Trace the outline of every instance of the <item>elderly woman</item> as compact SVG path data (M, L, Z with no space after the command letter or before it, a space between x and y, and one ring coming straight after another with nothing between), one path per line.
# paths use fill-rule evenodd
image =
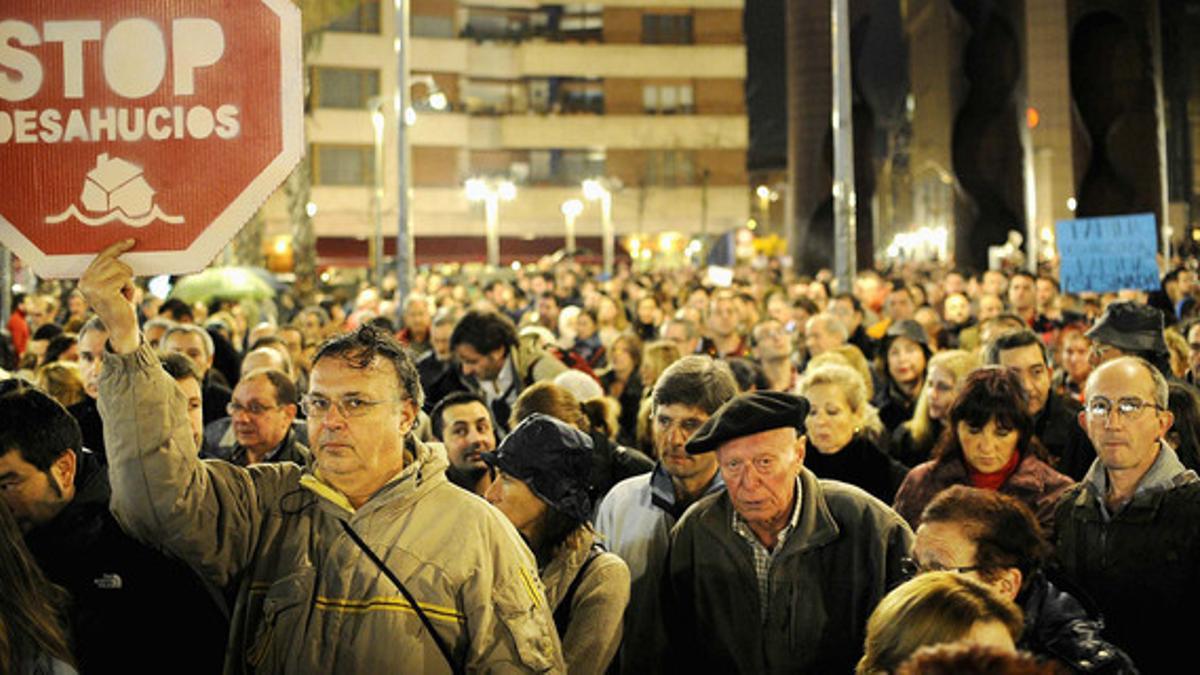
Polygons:
M899 586L882 599L868 620L863 656L856 669L857 675L881 675L893 673L919 648L931 645L961 643L992 647L1007 653L1016 653L1015 643L1022 627L1022 612L1012 601L1002 597L983 584L953 572L943 571L923 574Z
M931 354L928 338L923 327L914 320L906 319L890 325L882 343L877 365L883 386L877 391L873 402L880 412L880 417L888 433L893 433L904 422L913 416L916 401L924 382L927 362Z
M809 370L801 381L799 393L809 401L809 410L806 418L807 446L804 465L820 478L832 479L857 485L884 502L891 503L905 471L871 441L863 427L880 424L867 400L866 388L859 373L847 365L827 364Z
M592 460L591 439L577 429L548 415L533 413L513 430L494 452L482 454L484 461L499 472L485 496L510 520L533 550L563 648L564 658L570 673L600 674L605 672L620 645L624 612L629 599L630 575L627 565L617 556L603 551L588 521L592 508L588 493L588 478Z
M980 365L979 355L963 350L950 350L937 353L929 360L925 384L918 398L912 419L902 424L893 435L891 450L893 456L907 467L912 467L929 459L931 451L941 435L951 406L967 375Z
M1070 478L1054 470L1044 461L1045 451L1033 435L1033 421L1028 412L1028 400L1018 375L1013 370L999 367L985 367L970 373L950 411L948 429L934 450L934 459L916 466L906 477L897 494L894 509L915 528L923 510L938 493L955 484L999 491L1017 498L1033 510L1044 528L1051 529L1054 507L1058 499L1073 483Z

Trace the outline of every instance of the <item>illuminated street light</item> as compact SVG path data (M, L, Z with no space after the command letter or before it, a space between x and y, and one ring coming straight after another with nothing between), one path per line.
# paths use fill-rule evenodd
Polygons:
M565 249L570 252L576 251L576 239L575 234L576 220L583 210L584 206L581 200L577 199L571 199L564 202L560 208L565 219Z
M615 238L612 217L612 193L615 186L615 181L607 178L586 179L582 183L583 194L587 200L600 202L602 211L602 230L603 272L611 278L613 271L613 267L615 247L614 238Z
M512 201L517 197L517 189L514 183L508 180L496 182L480 178L471 178L464 182L464 190L468 200L474 202L483 202L485 206L487 251L487 260L489 265L495 267L499 265L500 259L499 230L499 200Z

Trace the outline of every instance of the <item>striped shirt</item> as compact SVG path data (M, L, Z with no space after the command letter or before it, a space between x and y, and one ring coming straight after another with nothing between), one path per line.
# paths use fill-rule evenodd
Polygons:
M796 527L800 515L801 489L800 479L797 475L793 508L789 523L778 533L776 545L769 551L753 532L745 519L734 508L732 519L732 528L750 547L753 557L760 604L760 619L765 623L768 613L768 599L770 595L770 571L777 553L782 549L787 538Z

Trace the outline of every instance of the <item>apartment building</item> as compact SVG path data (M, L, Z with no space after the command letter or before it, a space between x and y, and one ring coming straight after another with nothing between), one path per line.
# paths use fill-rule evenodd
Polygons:
M530 259L563 247L565 201L582 198L581 181L604 177L612 188L613 223L621 249L638 256L677 255L698 235L720 233L747 224L755 199L744 168L747 133L743 86L745 71L741 0L616 0L551 4L534 0L412 0L409 62L414 120L409 129L412 171L412 225L418 262L481 261L486 256L484 207L467 199L463 183L473 177L513 181L518 194L498 207L502 260ZM396 32L392 2L365 0L328 30L308 62L310 85L307 131L319 256L324 263L366 264L367 240L374 231L377 138L372 114L383 100L381 213L389 253L397 223L397 142L391 108L397 69L393 48ZM601 208L586 200L575 224L579 246L600 251ZM267 210L268 236L285 237L289 226L282 199L277 196Z

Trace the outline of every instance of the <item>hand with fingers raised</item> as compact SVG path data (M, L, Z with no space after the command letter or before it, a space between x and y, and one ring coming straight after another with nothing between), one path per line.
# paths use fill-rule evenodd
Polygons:
M138 349L140 341L136 310L133 300L134 295L133 274L130 266L119 260L120 256L132 249L135 243L133 239L126 239L111 245L99 254L86 270L80 280L79 287L93 310L108 329L110 347L118 354L132 353Z

